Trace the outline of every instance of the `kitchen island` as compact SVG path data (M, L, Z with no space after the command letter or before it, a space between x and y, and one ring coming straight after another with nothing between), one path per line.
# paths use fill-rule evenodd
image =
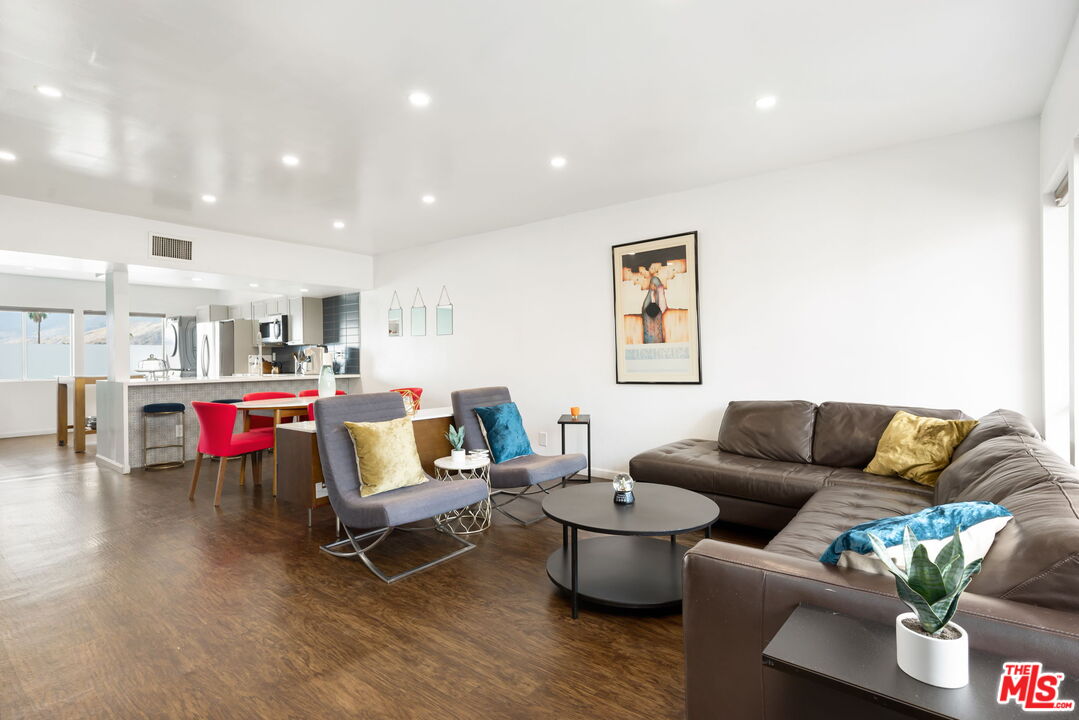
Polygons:
M289 392L297 395L304 390L317 389L318 376L310 374L268 374L264 375L238 375L216 378L175 378L164 380L97 381L98 415L98 442L97 459L100 464L123 473L145 465L143 445L165 445L179 442L178 424L173 417L149 419L149 443L144 443L142 407L154 403L183 403L187 409L184 415L184 460L194 460L199 431L197 418L191 405L192 401L210 401L241 398L246 394L256 392ZM337 389L353 395L362 392L361 376L357 374L341 374L336 376ZM179 448L152 452L178 454Z

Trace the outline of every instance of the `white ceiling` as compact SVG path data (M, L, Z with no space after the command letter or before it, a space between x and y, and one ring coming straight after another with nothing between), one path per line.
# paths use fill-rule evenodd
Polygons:
M381 252L715 182L760 171L1036 115L1041 107L1079 6L1075 0L759 0L736 2L713 0L273 0L0 0L0 148L17 153L18 162L0 164L0 193L314 245ZM417 111L406 98L417 87L432 94L431 107ZM757 112L753 101L765 93L779 96L772 112ZM57 101L34 92L38 84L58 86L66 95ZM568 157L567 167L554 171L547 162L556 153ZM296 169L280 164L283 152L302 158ZM204 192L219 197L212 207L199 201ZM439 198L432 206L419 202L426 192ZM330 227L337 217L348 222L344 231Z

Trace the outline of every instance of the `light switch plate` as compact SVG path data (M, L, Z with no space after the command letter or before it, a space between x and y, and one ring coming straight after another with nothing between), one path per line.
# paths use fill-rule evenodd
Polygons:
M538 436L539 438L538 442L541 447L546 447L548 442L548 434L545 432L540 432Z

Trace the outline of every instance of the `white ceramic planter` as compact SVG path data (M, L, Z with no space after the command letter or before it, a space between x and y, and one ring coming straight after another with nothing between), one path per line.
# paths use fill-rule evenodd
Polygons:
M454 463L465 463L467 458L467 451L463 449L459 450L455 449L451 449L451 457Z
M966 686L969 682L968 665L969 654L967 632L955 623L949 623L962 634L958 639L946 640L926 636L908 629L902 623L903 619L911 618L917 621L917 616L913 613L905 613L898 616L895 620L897 664L907 674L920 681L937 687L948 688L958 688Z

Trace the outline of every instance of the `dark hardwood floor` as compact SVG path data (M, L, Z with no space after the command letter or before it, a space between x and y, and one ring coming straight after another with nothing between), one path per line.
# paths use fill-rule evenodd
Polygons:
M328 557L317 547L335 537L332 513L325 509L308 530L305 511L271 499L268 487L237 486L238 468L231 468L220 510L212 507L214 465L205 471L195 502L186 500L191 468L121 475L95 466L92 446L84 456L56 446L51 437L0 440L0 718L341 718L680 718L683 705L682 617L613 614L584 607L577 622L545 574L545 557L561 543L561 527L548 520L523 529L498 517L470 554L392 585L382 584L359 562ZM395 533L375 554L391 571L441 554L453 541L433 533ZM733 529L719 529L716 536L757 545L765 538ZM701 535L680 538L688 546Z

